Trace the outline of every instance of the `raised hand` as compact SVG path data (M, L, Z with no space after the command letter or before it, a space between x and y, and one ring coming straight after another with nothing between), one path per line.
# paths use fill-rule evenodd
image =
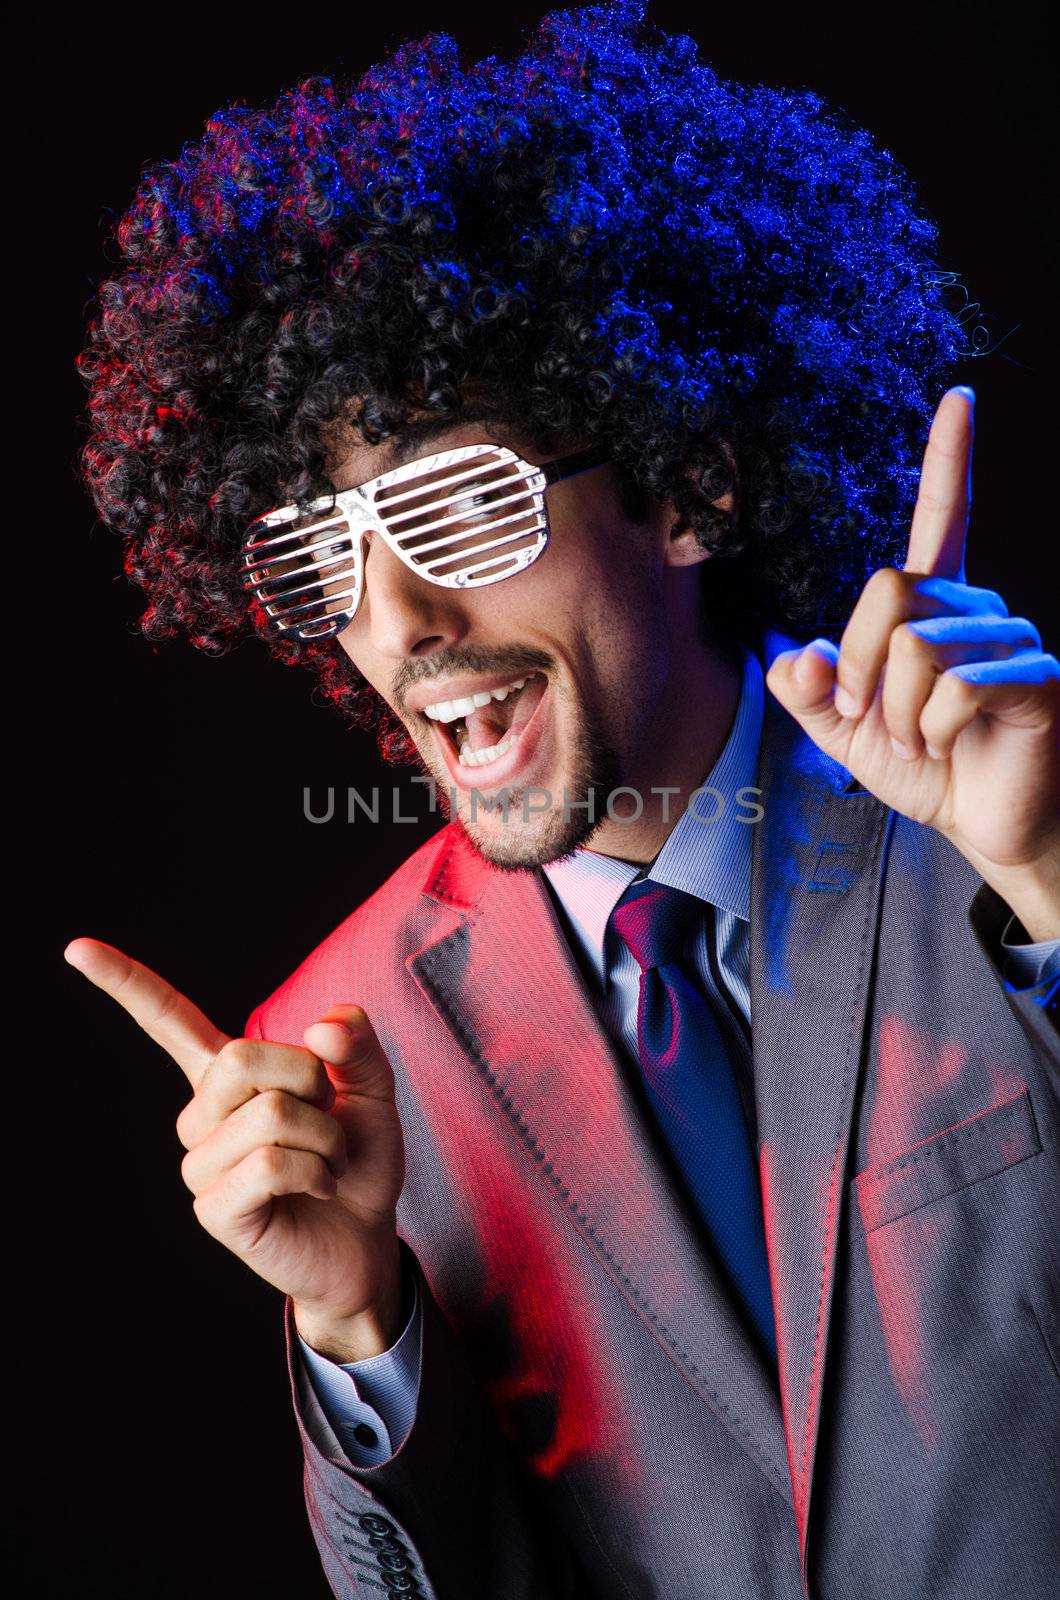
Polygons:
M66 960L120 1003L181 1068L195 1092L177 1120L177 1134L186 1151L181 1171L202 1226L264 1279L293 1298L298 1331L315 1348L346 1362L388 1349L400 1330L401 1273L395 1209L404 1180L404 1143L395 1103L393 1072L364 1011L356 1005L337 1005L304 1033L305 1048L227 1036L160 976L107 944L81 937L66 948Z
M1060 662L1042 649L1038 630L1025 618L1012 618L998 594L964 582L964 556L970 504L973 398L969 390L957 388L944 394L930 430L904 570L883 568L872 575L859 598L838 647L823 639L777 657L767 677L769 688L820 747L885 804L942 832L1017 913L1033 939L1060 937Z

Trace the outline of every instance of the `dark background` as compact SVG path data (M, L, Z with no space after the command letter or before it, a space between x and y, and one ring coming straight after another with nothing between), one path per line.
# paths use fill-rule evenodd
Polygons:
M74 367L94 286L116 260L105 234L129 201L142 163L174 154L226 100L265 101L301 74L363 69L401 37L446 28L477 53L510 47L540 8L515 0L485 24L464 0L432 5L186 4L7 7L5 87L5 391L23 431L8 459L8 590L20 597L3 635L12 724L26 722L7 781L18 802L7 873L29 891L12 906L7 1084L9 1357L4 1387L19 1437L6 1436L18 1592L36 1596L326 1596L301 1504L301 1460L284 1377L279 1298L200 1230L181 1179L174 1120L186 1097L182 1076L121 1012L62 963L63 944L85 932L118 944L165 974L232 1033L299 960L440 823L402 774L416 826L312 825L302 816L303 789L390 787L398 775L311 696L308 676L279 668L252 644L217 662L177 643L154 651L134 631L142 600L120 575L117 540L95 521L75 476L82 398ZM963 3L863 9L819 0L766 12L759 6L655 4L656 21L694 33L723 75L813 87L870 128L916 176L926 208L942 223L941 264L958 270L983 309L995 352L955 375L979 392L976 506L967 571L1038 622L1049 649L1060 645L1052 489L1058 452L1050 344L1055 297L1048 246L1056 98L1043 6L1013 0L976 17ZM45 536L60 561L25 584L25 539Z

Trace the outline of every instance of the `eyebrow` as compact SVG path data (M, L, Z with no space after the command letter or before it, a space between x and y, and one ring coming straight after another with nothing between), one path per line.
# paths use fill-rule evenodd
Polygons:
M483 431L483 442L493 442L488 439L489 425L483 417L426 417L410 423L399 432L390 437L391 455L386 467L378 469L372 476L407 464L424 453L423 447L450 430L468 423L481 424ZM346 488L356 487L356 484L347 484ZM367 482L372 480L361 478L359 482Z
M398 466L404 465L421 453L423 446L456 427L478 422L483 419L467 416L456 418L427 418L411 423L396 437L393 453L393 465ZM484 432L487 425L482 421Z

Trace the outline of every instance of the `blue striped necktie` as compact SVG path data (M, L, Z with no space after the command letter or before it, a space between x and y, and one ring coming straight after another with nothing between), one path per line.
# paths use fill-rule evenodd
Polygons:
M776 1337L766 1252L760 1185L754 1154L735 1076L717 1021L697 978L681 957L688 941L705 910L695 896L648 879L632 883L612 912L611 922L641 969L638 1009L638 1051L644 1083L657 1123L681 1171L728 1280L766 1349L776 1360Z

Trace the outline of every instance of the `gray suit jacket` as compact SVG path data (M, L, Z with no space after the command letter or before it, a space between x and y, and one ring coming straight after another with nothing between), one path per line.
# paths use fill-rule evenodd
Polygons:
M1004 908L942 837L889 812L814 746L769 695L759 778L765 815L755 830L750 949L754 1072L765 1217L780 1349L779 1386L746 1340L628 1070L600 1027L540 875L490 870L451 824L425 844L252 1015L248 1033L299 1044L305 1027L334 1002L363 1003L394 1066L408 1158L397 1223L424 1302L419 1410L403 1447L384 1466L359 1470L321 1448L296 1358L290 1376L305 1451L307 1507L325 1570L337 1596L427 1595L439 1600L799 1600L804 1592L823 1600L1052 1600L1060 1571L1060 1324L1057 1317L1058 1037L1049 1014L1004 986L993 957Z

